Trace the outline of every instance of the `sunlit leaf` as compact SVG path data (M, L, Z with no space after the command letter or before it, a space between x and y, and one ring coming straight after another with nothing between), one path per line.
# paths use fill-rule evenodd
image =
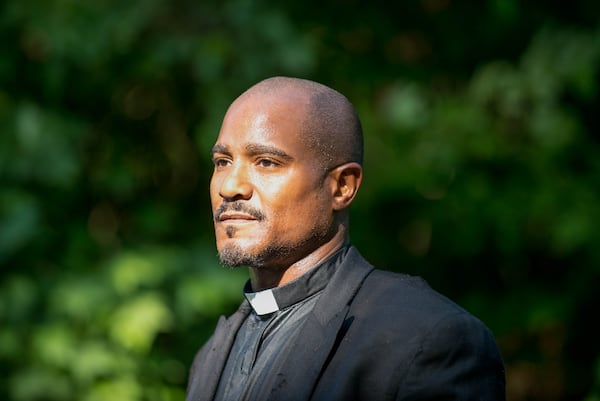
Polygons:
M119 344L128 349L138 352L147 352L159 331L169 328L172 322L172 314L170 310L164 302L163 298L158 293L145 293L127 301L116 310L110 322L110 333L112 338Z
M124 254L115 260L110 268L111 275L114 285L118 292L125 294L133 291L145 285L157 284L168 273L166 266L162 265L155 255L132 254Z
M107 380L99 382L90 388L88 392L80 399L83 401L103 401L110 400L133 401L142 400L142 389L139 383L132 377L123 377L112 380Z
M74 336L67 325L63 324L57 324L53 325L48 325L39 327L34 334L32 342L33 350L38 356L39 360L50 366L58 368L66 368L71 364L79 345Z

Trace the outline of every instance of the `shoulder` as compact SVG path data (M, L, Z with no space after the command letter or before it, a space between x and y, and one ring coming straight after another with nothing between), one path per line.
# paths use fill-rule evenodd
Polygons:
M420 325L422 329L448 317L464 315L468 318L478 320L457 304L445 296L431 288L425 280L419 277L378 269L369 264L355 248L351 247L343 265L339 269L331 283L332 290L327 301L344 298L349 294L349 303L351 311L358 316L368 320L381 319L393 323L399 321Z
M386 368L394 378L392 387L402 388L406 394L418 394L421 399L474 399L475 395L485 395L484 399L503 400L504 382L504 367L494 336L483 322L451 300L431 288L422 278L384 271L375 269L365 278L350 307L351 314L354 318L354 336L358 335L362 342L369 343L369 351L380 356L380 361L386 358L392 359Z
M365 307L380 308L384 311L391 312L414 314L416 317L425 315L433 318L442 316L467 313L464 309L450 299L431 288L425 280L420 277L374 269L365 279L357 293L356 297L364 302L358 302Z
M483 322L450 299L431 288L423 278L374 269L365 279L355 295L350 307L351 314L355 317L357 325L389 333L391 337L401 342L410 341L414 344L429 340L434 341L441 345L453 346L460 339L470 338L474 345L496 347L494 336Z

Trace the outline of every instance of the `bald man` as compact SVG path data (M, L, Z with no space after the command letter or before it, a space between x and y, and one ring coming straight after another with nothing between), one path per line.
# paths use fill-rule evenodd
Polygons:
M378 270L369 264L348 241L349 208L362 182L363 145L361 124L351 103L337 91L315 82L278 76L260 82L238 97L228 109L212 152L214 167L210 188L217 248L222 263L229 266L247 266L250 277L243 290L245 299L232 317L220 319L213 335L197 354L190 373L187 400L251 401L446 400L505 400L504 367L492 334L480 321L432 289L422 279Z

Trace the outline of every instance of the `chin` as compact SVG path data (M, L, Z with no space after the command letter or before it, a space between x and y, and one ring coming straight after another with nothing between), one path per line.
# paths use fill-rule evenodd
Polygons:
M257 267L261 264L261 259L258 254L249 251L245 249L240 246L233 244L226 245L228 246L219 247L219 254L220 262L224 265L231 267L238 267L242 266Z
M251 254L257 251L258 245L256 239L245 238L241 238L237 237L231 238L223 234L217 241L217 248L220 253L229 249L235 249L242 253L247 253Z

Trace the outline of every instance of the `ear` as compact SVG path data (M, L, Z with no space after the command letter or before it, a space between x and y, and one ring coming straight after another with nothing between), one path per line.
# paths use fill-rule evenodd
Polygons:
M341 165L332 170L329 174L332 180L332 206L334 211L339 211L348 207L352 202L361 184L363 175L363 170L361 165L355 162L349 162Z

